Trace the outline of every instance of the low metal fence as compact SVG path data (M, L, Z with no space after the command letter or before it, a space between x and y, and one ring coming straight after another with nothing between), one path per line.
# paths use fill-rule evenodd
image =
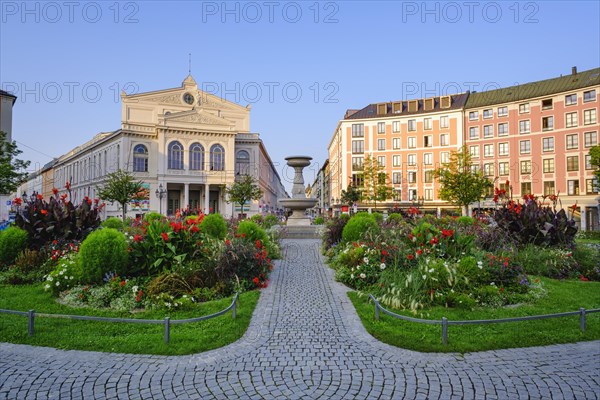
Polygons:
M238 293L235 293L231 304L226 308L218 312L208 315L194 318L177 320L172 320L167 315L163 320L141 319L114 318L106 317L101 317L78 315L52 314L44 313L36 313L34 309L26 312L20 311L0 309L0 313L10 314L24 316L28 317L28 335L33 337L35 328L35 317L52 318L56 318L91 321L128 323L147 324L164 324L164 339L165 343L170 343L170 333L171 325L176 324L182 324L198 322L214 318L224 314L231 310L232 312L232 318L236 319L237 307Z
M395 318L411 322L435 325L442 325L442 343L447 346L448 338L448 327L451 325L461 325L484 324L500 323L524 321L572 316L579 315L579 327L582 332L586 330L586 318L587 314L600 312L600 309L595 309L587 310L581 307L578 311L541 315L484 320L464 320L460 321L448 320L445 316L440 320L432 320L410 317L397 314L382 307L377 299L372 294L368 295L375 305L375 319L380 320L380 313L382 312Z

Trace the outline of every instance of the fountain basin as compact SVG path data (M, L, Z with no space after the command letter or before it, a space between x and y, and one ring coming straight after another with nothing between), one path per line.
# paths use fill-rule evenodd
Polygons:
M282 206L291 210L292 210L292 215L288 217L287 224L289 226L306 226L311 225L311 221L309 217L305 216L305 210L314 207L317 203L318 199L306 198L302 199L298 198L293 198L289 199L280 199L279 202Z
M309 166L312 159L312 157L306 156L290 156L285 158L286 162L287 160L287 165L291 167L300 167L305 168L303 167Z

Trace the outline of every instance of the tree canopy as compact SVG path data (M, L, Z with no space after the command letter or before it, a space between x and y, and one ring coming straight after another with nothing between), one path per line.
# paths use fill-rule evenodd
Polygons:
M28 173L24 170L29 166L30 162L17 159L15 158L23 152L17 148L16 141L8 142L6 133L0 130L0 194L9 194L15 191L19 186L21 184L27 180Z
M363 183L364 185L362 195L363 200L373 201L376 209L378 201L385 201L392 197L392 188L389 182L389 177L385 172L385 167L380 165L378 161L369 155L367 155L364 160L363 167Z
M147 199L149 195L148 191L144 187L142 182L135 179L131 173L124 170L120 169L112 173L108 174L102 186L97 187L98 197L106 201L119 203L122 209L122 217L124 222L126 218L127 204L132 201Z
M257 183L256 179L250 175L242 175L240 179L235 181L232 185L226 188L226 192L229 197L230 202L239 203L241 207L241 214L244 215L244 207L245 203L251 200L257 200L262 197L263 193Z

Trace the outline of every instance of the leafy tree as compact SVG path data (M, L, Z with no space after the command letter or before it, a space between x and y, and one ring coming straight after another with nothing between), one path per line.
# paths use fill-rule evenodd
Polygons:
M16 142L8 142L6 133L0 130L0 194L8 194L16 191L19 185L26 181L28 174L27 172L21 172L29 166L30 162L14 158L23 152L17 148Z
M489 187L493 186L492 182L484 176L481 171L473 172L471 168L472 162L471 156L466 146L463 146L460 150L451 152L449 162L444 164L439 168L432 172L440 184L439 198L461 207L463 215L468 215L468 205L481 199L484 195Z
M245 174L240 179L233 183L230 187L225 190L229 197L230 202L239 203L241 207L241 214L244 215L244 205L247 201L260 199L262 197L263 193L253 176Z
M392 197L392 189L389 183L389 178L383 166L379 165L377 160L369 155L364 159L363 170L363 182L364 186L363 193L363 199L373 201L375 209L377 208L377 202L387 200Z
M111 202L116 202L120 204L122 209L122 218L125 222L128 202L147 199L149 195L148 191L144 187L142 182L135 179L130 172L120 169L107 175L106 179L103 185L97 188L98 196L102 199Z
M600 185L600 145L597 145L592 147L589 151L589 155L591 156L591 160L590 162L593 168L595 169L594 174L599 185Z
M350 206L359 201L361 197L361 193L359 189L360 188L358 188L352 184L350 184L347 188L347 190L342 190L341 195L341 200L342 204L346 204Z

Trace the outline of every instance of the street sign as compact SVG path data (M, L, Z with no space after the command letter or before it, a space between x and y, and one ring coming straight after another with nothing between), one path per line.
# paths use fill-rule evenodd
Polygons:
M11 206L12 202L11 200L7 200L6 203L7 206Z

